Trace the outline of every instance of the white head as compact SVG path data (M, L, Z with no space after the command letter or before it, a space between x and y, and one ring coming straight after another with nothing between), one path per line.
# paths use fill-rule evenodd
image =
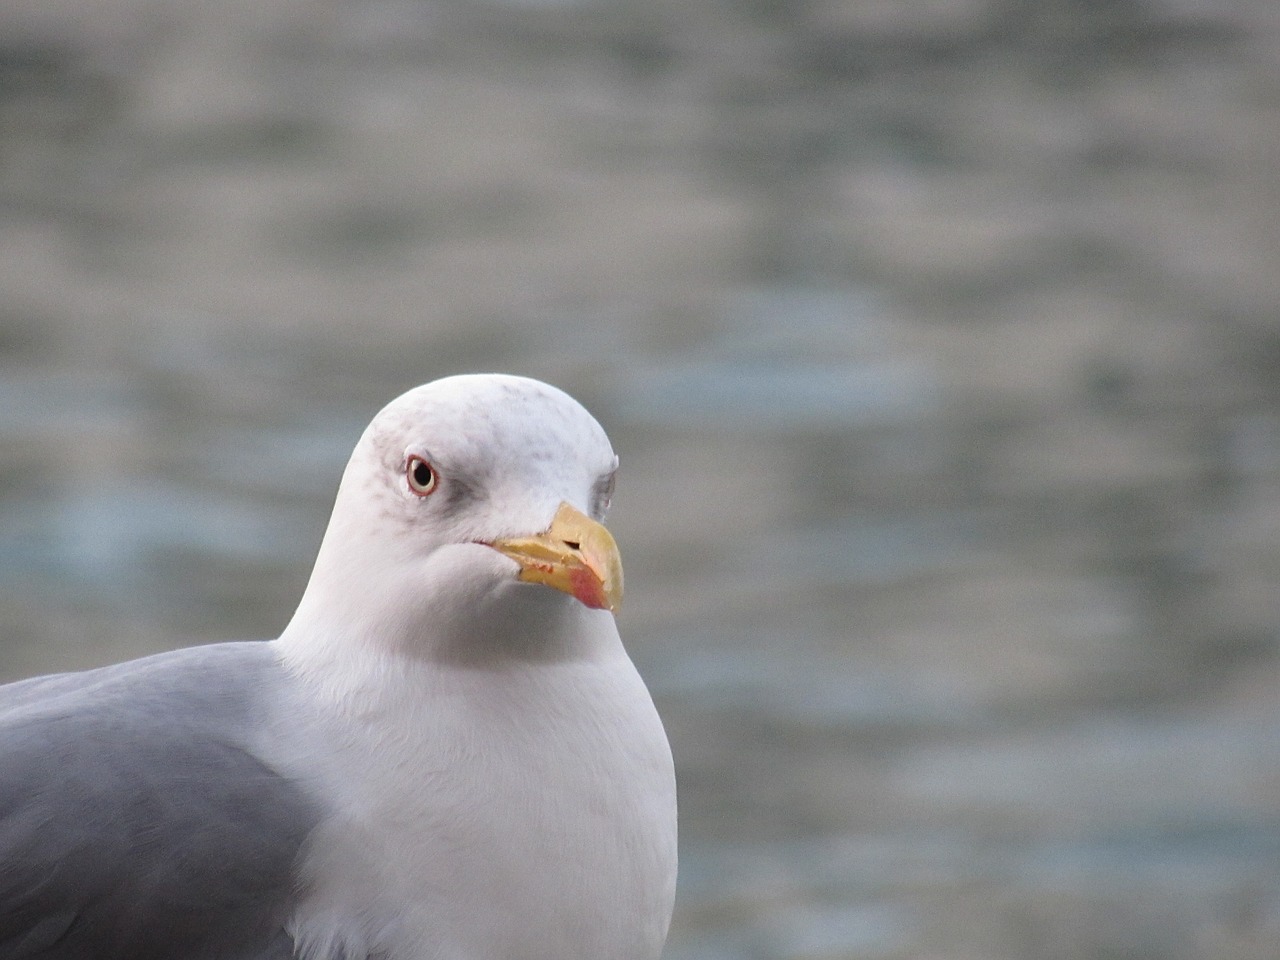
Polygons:
M369 645L427 657L463 654L475 635L512 635L517 623L534 630L548 618L610 618L609 608L616 607L622 580L615 549L600 523L608 507L618 461L602 428L584 408L564 392L536 380L506 375L464 375L442 379L406 392L379 412L361 437L344 472L332 514L307 590L282 640L296 648L317 643Z

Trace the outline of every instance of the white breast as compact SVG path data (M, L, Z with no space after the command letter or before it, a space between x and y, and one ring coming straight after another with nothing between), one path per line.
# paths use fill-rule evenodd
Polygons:
M371 662L344 675L362 678L334 700L330 691L316 702L317 749L329 754L322 792L332 796L335 813L310 839L301 870L309 891L291 927L305 957L326 960L382 952L394 960L657 960L665 939L675 887L676 851L675 787L671 753L649 694L614 634L591 658L477 665Z

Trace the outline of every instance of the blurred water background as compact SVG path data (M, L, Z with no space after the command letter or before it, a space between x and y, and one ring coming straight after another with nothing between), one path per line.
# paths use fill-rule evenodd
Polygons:
M1156 960L1280 957L1280 3L1249 0L9 0L0 7L0 678L97 664L181 644L277 634L300 596L345 457L371 414L405 388L455 371L504 370L548 378L583 399L611 433L624 465L612 520L629 572L622 629L665 714L682 785L682 881L668 960Z

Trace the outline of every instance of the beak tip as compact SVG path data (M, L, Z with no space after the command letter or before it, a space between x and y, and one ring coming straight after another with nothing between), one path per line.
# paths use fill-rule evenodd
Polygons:
M595 572L588 569L579 568L571 571L572 595L590 609L601 609L616 614L620 605L621 597L609 588Z

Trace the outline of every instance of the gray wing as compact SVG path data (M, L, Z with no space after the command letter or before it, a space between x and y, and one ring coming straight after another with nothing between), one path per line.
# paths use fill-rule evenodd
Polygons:
M293 957L293 944L282 926L297 892L293 868L300 846L320 815L301 787L270 768L251 748L250 734L263 719L264 700L282 680L268 644L236 643L189 649L94 671L41 678L0 687L0 960L262 960Z

